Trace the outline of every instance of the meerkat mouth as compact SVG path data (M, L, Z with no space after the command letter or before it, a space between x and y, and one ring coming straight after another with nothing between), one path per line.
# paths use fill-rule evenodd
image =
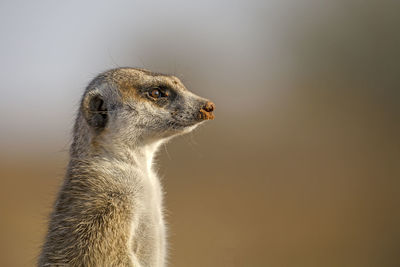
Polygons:
M169 125L172 129L176 130L180 130L193 129L207 120L201 117L197 116L197 119L195 116L192 121L186 122L184 122L176 120L172 122L169 123Z
M202 109L201 108L197 114L193 116L192 120L183 122L183 121L178 120L174 120L174 121L169 123L169 126L173 129L178 130L182 130L186 128L194 127L193 129L200 124L208 120L212 120L216 117L215 116L212 112Z

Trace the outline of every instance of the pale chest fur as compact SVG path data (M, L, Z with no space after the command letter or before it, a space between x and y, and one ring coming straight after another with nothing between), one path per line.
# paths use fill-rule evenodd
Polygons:
M126 181L136 188L136 194L132 195L136 208L131 224L130 237L131 247L134 259L138 261L141 266L165 266L166 248L166 233L163 215L163 193L159 178L152 168L152 160L154 151L148 151L148 153L144 153L144 158L135 156L131 164L124 164L125 173L126 177Z
M162 189L158 178L153 171L150 171L144 179L140 179L143 183L143 198L138 201L143 201L140 205L142 209L136 221L132 220L131 239L133 252L143 266L164 266L165 250L165 225L163 216L162 195Z

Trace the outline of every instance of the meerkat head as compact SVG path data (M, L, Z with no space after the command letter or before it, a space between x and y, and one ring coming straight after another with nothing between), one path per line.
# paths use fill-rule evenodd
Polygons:
M104 73L95 78L88 86L82 100L81 111L93 137L100 136L114 142L149 142L161 140L180 134L190 132L200 123L214 118L215 105L211 102L188 91L179 79L173 76L153 73L145 70L130 68L119 68Z

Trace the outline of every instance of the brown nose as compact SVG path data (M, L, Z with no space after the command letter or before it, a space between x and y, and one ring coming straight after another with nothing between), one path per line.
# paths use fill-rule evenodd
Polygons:
M204 120L210 120L214 119L214 114L211 112L213 112L215 108L215 104L209 101L208 100L202 108L201 108L199 113L198 118Z
M215 108L215 104L209 101L208 101L203 108L205 111L209 112L213 112Z

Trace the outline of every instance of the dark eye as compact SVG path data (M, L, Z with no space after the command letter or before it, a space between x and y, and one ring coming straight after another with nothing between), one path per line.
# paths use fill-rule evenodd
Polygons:
M161 97L162 93L161 93L160 89L154 88L156 89L153 89L150 93L149 91L149 95L153 98L157 99Z

